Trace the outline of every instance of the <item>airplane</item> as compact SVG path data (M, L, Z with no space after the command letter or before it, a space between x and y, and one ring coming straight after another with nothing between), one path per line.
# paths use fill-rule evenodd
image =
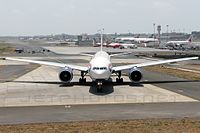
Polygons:
M169 41L164 45L167 47L181 47L185 45L191 44L192 42L192 36L190 36L187 40L183 41Z
M95 38L94 40L93 38L93 47L100 47L101 45L101 43L100 42L96 42ZM108 43L103 43L103 47L104 45L106 48L107 44Z
M122 71L124 70L128 70L129 72L129 79L134 83L139 83L141 80L143 76L142 71L141 73L140 68L148 66L177 62L181 61L194 60L199 58L197 57L192 57L176 59L166 60L157 61L153 61L137 64L124 65L116 66L112 66L111 57L118 56L126 54L127 53L122 53L110 54L110 56L107 52L103 51L103 36L101 36L101 46L100 51L96 52L95 55L90 54L86 54L91 57L92 57L91 61L90 61L88 66L82 66L69 64L53 62L43 61L31 60L19 58L14 58L8 57L4 59L8 60L24 62L33 63L61 68L61 70L59 73L59 79L63 82L61 83L67 84L71 82L73 78L73 71L75 70L80 71L81 75L80 74L81 78L80 77L79 81L82 85L86 84L86 80L85 76L88 74L94 83L96 83L97 87L97 92L102 92L103 87L102 86L104 83L110 79L112 74L116 74L117 77L115 82L123 84Z
M148 43L153 42L158 42L159 40L155 38L143 38L129 37L119 37L121 38L116 38L116 41L131 41L141 44L142 43L146 43L144 44Z
M128 43L118 43L112 42L114 43L107 44L107 47L111 47L116 48L125 49L129 48L136 49L137 47L137 45L136 44Z
M124 43L118 42L114 42L110 43L103 43L103 47L109 47L116 48L125 49L130 48L134 49L138 47L136 46L138 45L130 43L126 43L122 42ZM93 39L93 47L100 47L101 45L101 43L95 43Z
M101 43L93 43L93 47L100 47L101 45ZM103 46L106 47L109 45L107 43L103 43Z

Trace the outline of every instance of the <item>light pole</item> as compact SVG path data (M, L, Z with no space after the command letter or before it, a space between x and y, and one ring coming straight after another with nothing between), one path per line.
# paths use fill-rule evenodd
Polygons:
M169 38L169 25L166 25L167 29L167 42Z
M156 29L155 28L156 24L154 22L153 25L153 38L156 39L155 35L155 31ZM155 45L155 40L154 42L154 47Z
M154 22L153 25L153 36L155 40L155 28L156 24Z

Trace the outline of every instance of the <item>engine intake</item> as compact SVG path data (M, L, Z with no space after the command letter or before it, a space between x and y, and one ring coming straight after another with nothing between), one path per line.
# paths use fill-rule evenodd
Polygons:
M132 68L134 69L130 70L129 75L130 80L134 82L139 82L142 78L143 77L141 72L136 68Z
M66 69L66 70L60 72L59 77L61 81L66 82L70 82L73 78L73 74L72 70L70 70Z

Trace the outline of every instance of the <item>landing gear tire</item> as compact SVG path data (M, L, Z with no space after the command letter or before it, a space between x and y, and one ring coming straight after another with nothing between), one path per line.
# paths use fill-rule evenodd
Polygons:
M79 83L83 83L81 84L86 83L86 78L80 78L79 81Z
M119 83L123 83L123 78L116 78L116 82Z
M103 91L102 85L98 85L97 87L97 91L98 93L102 93Z
M116 82L119 83L123 83L123 78L121 78L122 75L120 70L118 73L117 71L118 76L117 74L118 78L116 78Z
M100 93L104 92L103 91L102 86L98 86L97 88L97 92Z

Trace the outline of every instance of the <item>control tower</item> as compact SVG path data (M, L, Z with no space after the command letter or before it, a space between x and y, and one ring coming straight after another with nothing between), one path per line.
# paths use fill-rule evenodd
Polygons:
M158 25L157 28L158 34L159 46L161 43L161 39L160 41L161 35L161 25Z

